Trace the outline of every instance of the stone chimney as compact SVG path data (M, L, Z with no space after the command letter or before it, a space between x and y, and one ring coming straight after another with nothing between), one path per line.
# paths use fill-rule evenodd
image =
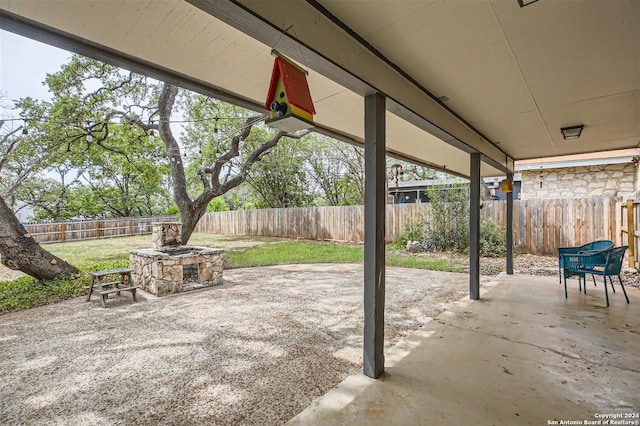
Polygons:
M177 247L181 245L181 232L182 222L157 222L152 224L152 248Z

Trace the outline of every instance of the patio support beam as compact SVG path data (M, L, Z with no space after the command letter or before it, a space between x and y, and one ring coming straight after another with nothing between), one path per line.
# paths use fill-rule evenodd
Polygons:
M513 273L513 204L513 196L514 192L512 191L506 193L506 268L507 274L512 275ZM507 180L513 182L514 174L512 173L507 173Z
M470 298L473 300L479 300L479 282L480 276L479 272L480 242L480 176L481 154L477 152L470 155L470 223L469 229L470 235Z
M385 114L385 98L378 93L365 96L365 195L364 270L364 343L363 347L364 375L373 378L378 378L384 371L384 355L383 351L384 335L385 275L385 226L386 192L385 135L386 131Z

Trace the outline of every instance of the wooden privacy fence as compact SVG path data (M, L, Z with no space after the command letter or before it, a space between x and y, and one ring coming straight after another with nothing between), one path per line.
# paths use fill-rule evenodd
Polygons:
M581 199L514 200L514 247L519 252L553 255L559 246L578 246L597 239L611 239L618 245L630 243L627 237L627 204L621 204L614 198L585 198ZM196 227L196 232L216 234L252 235L351 242L364 242L364 206L342 206L338 207L316 207L281 209L246 210L206 213ZM26 224L25 229L40 243L72 241L150 234L152 222L176 220L173 216L159 216L51 223L40 223ZM386 242L395 241L402 233L407 221L430 217L430 203L417 204L386 205ZM486 201L480 215L484 218L491 218L503 227L506 223L506 201ZM638 241L640 234L635 228L640 218L638 208L632 210L632 241ZM633 260L637 262L637 242ZM632 205L637 206L640 200L632 200Z
M514 248L519 252L535 254L555 255L557 247L582 245L594 240L605 239L613 240L618 245L620 245L618 212L621 206L614 197L596 197L592 198L581 198L514 200L514 215L513 219L514 241ZM506 223L506 200L498 201L484 202L482 217L491 218L503 227Z
M167 221L174 221L176 216L158 216L154 217L133 217L112 219L59 222L29 223L24 225L25 230L39 243L65 242L94 239L119 237L150 234L152 222Z
M610 239L620 245L620 205L615 198L608 198L514 200L514 247L519 252L554 255L557 247L581 245L597 239ZM249 210L207 213L199 222L195 232L218 234L253 235L351 242L362 242L364 238L364 206L344 206L340 207L317 207L282 209ZM394 241L400 236L407 221L430 216L430 203L417 204L386 205L386 241ZM506 223L506 200L484 202L482 218L491 218L503 227Z
M621 245L627 245L629 246L627 254L628 262L628 266L636 269L640 266L639 261L639 253L640 233L637 229L638 225L640 222L640 199L630 199L622 204L619 212L620 236Z
M364 206L340 206L338 207L317 207L274 209L246 210L206 213L200 220L195 231L199 232L215 234L254 235L266 236L349 242L364 242ZM401 233L404 225L408 219L418 218L427 205L413 204L404 205L386 205L386 241L394 241Z

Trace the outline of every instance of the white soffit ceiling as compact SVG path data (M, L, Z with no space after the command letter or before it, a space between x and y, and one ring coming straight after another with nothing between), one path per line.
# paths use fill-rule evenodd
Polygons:
M515 0L485 1L368 1L312 0L215 2L201 1L204 6L243 3L258 17L266 6L297 6L298 10L313 11L314 3L324 8L412 79L515 159L535 158L639 146L640 131L640 2L633 0L538 1L522 9ZM202 92L229 94L255 107L264 102L273 60L269 47L182 0L92 1L0 0L0 9L40 27L53 28L80 43L104 48L113 54L131 58L183 81L199 83ZM316 122L325 130L359 142L363 137L363 97L310 69L309 82L317 111ZM387 112L387 147L399 155L449 170L455 174L469 175L469 155L444 143L428 133ZM586 125L581 139L564 142L559 127L582 124ZM321 32L311 32L306 45L330 36ZM300 18L294 14L270 25L285 30L287 21ZM283 39L293 39L306 30L296 25ZM500 171L483 163L482 175L500 175ZM318 28L339 32L344 38L343 29L326 24Z
M359 1L319 0L320 4L395 64L460 115L468 122L516 159L534 158L633 147L640 143L640 2L636 0L607 1L603 0L565 1L541 0L521 9L515 0L473 1ZM580 140L564 141L559 128L584 123L585 129Z
M263 44L183 1L99 1L95 2L59 1L28 1L0 0L0 7L11 13L86 41L93 46L98 45L170 71L183 75L241 97L256 105L262 105L266 96L273 63L271 47ZM364 117L364 99L360 96L311 70L308 79L316 110L315 122L324 128L357 142L363 141ZM455 174L468 175L469 163L468 155L392 114L387 113L387 148L397 155L439 168L444 168ZM483 170L490 174L499 173L495 168L483 164Z

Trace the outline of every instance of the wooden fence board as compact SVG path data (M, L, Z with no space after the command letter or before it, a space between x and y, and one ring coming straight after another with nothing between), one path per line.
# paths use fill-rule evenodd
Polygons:
M65 242L136 235L143 235L151 233L151 223L161 221L174 220L174 216L160 216L156 217L137 217L114 219L44 223L30 223L24 224L25 230L39 243Z
M577 246L596 239L613 239L618 245L621 214L616 213L620 208L615 198L593 198L585 199L514 200L514 248L519 252L554 255L558 246ZM196 228L196 232L223 234L256 235L351 242L362 242L364 238L364 206L342 206L338 207L315 207L288 209L272 209L207 213ZM395 241L401 234L406 223L420 219L430 220L430 204L416 204L386 205L386 238L388 242ZM506 203L502 201L485 202L481 214L482 218L490 218L503 227L506 221Z
M626 212L614 198L565 199L543 200L514 200L514 247L517 252L554 255L558 246L576 246L598 239L612 239L620 246L626 238L621 231L626 225ZM274 209L215 212L205 214L196 227L196 232L219 234L252 235L352 242L362 242L364 238L364 206L341 206L337 207L313 207L289 209ZM40 243L81 240L122 236L151 234L151 222L173 220L175 218L163 216L148 218L126 218L92 221L52 223L25 224L25 229ZM406 223L420 219L431 220L431 210L429 203L386 205L386 242L395 241L402 233ZM506 201L490 201L485 203L481 212L481 218L490 218L503 227L506 221ZM636 211L636 224L640 219L639 207Z

